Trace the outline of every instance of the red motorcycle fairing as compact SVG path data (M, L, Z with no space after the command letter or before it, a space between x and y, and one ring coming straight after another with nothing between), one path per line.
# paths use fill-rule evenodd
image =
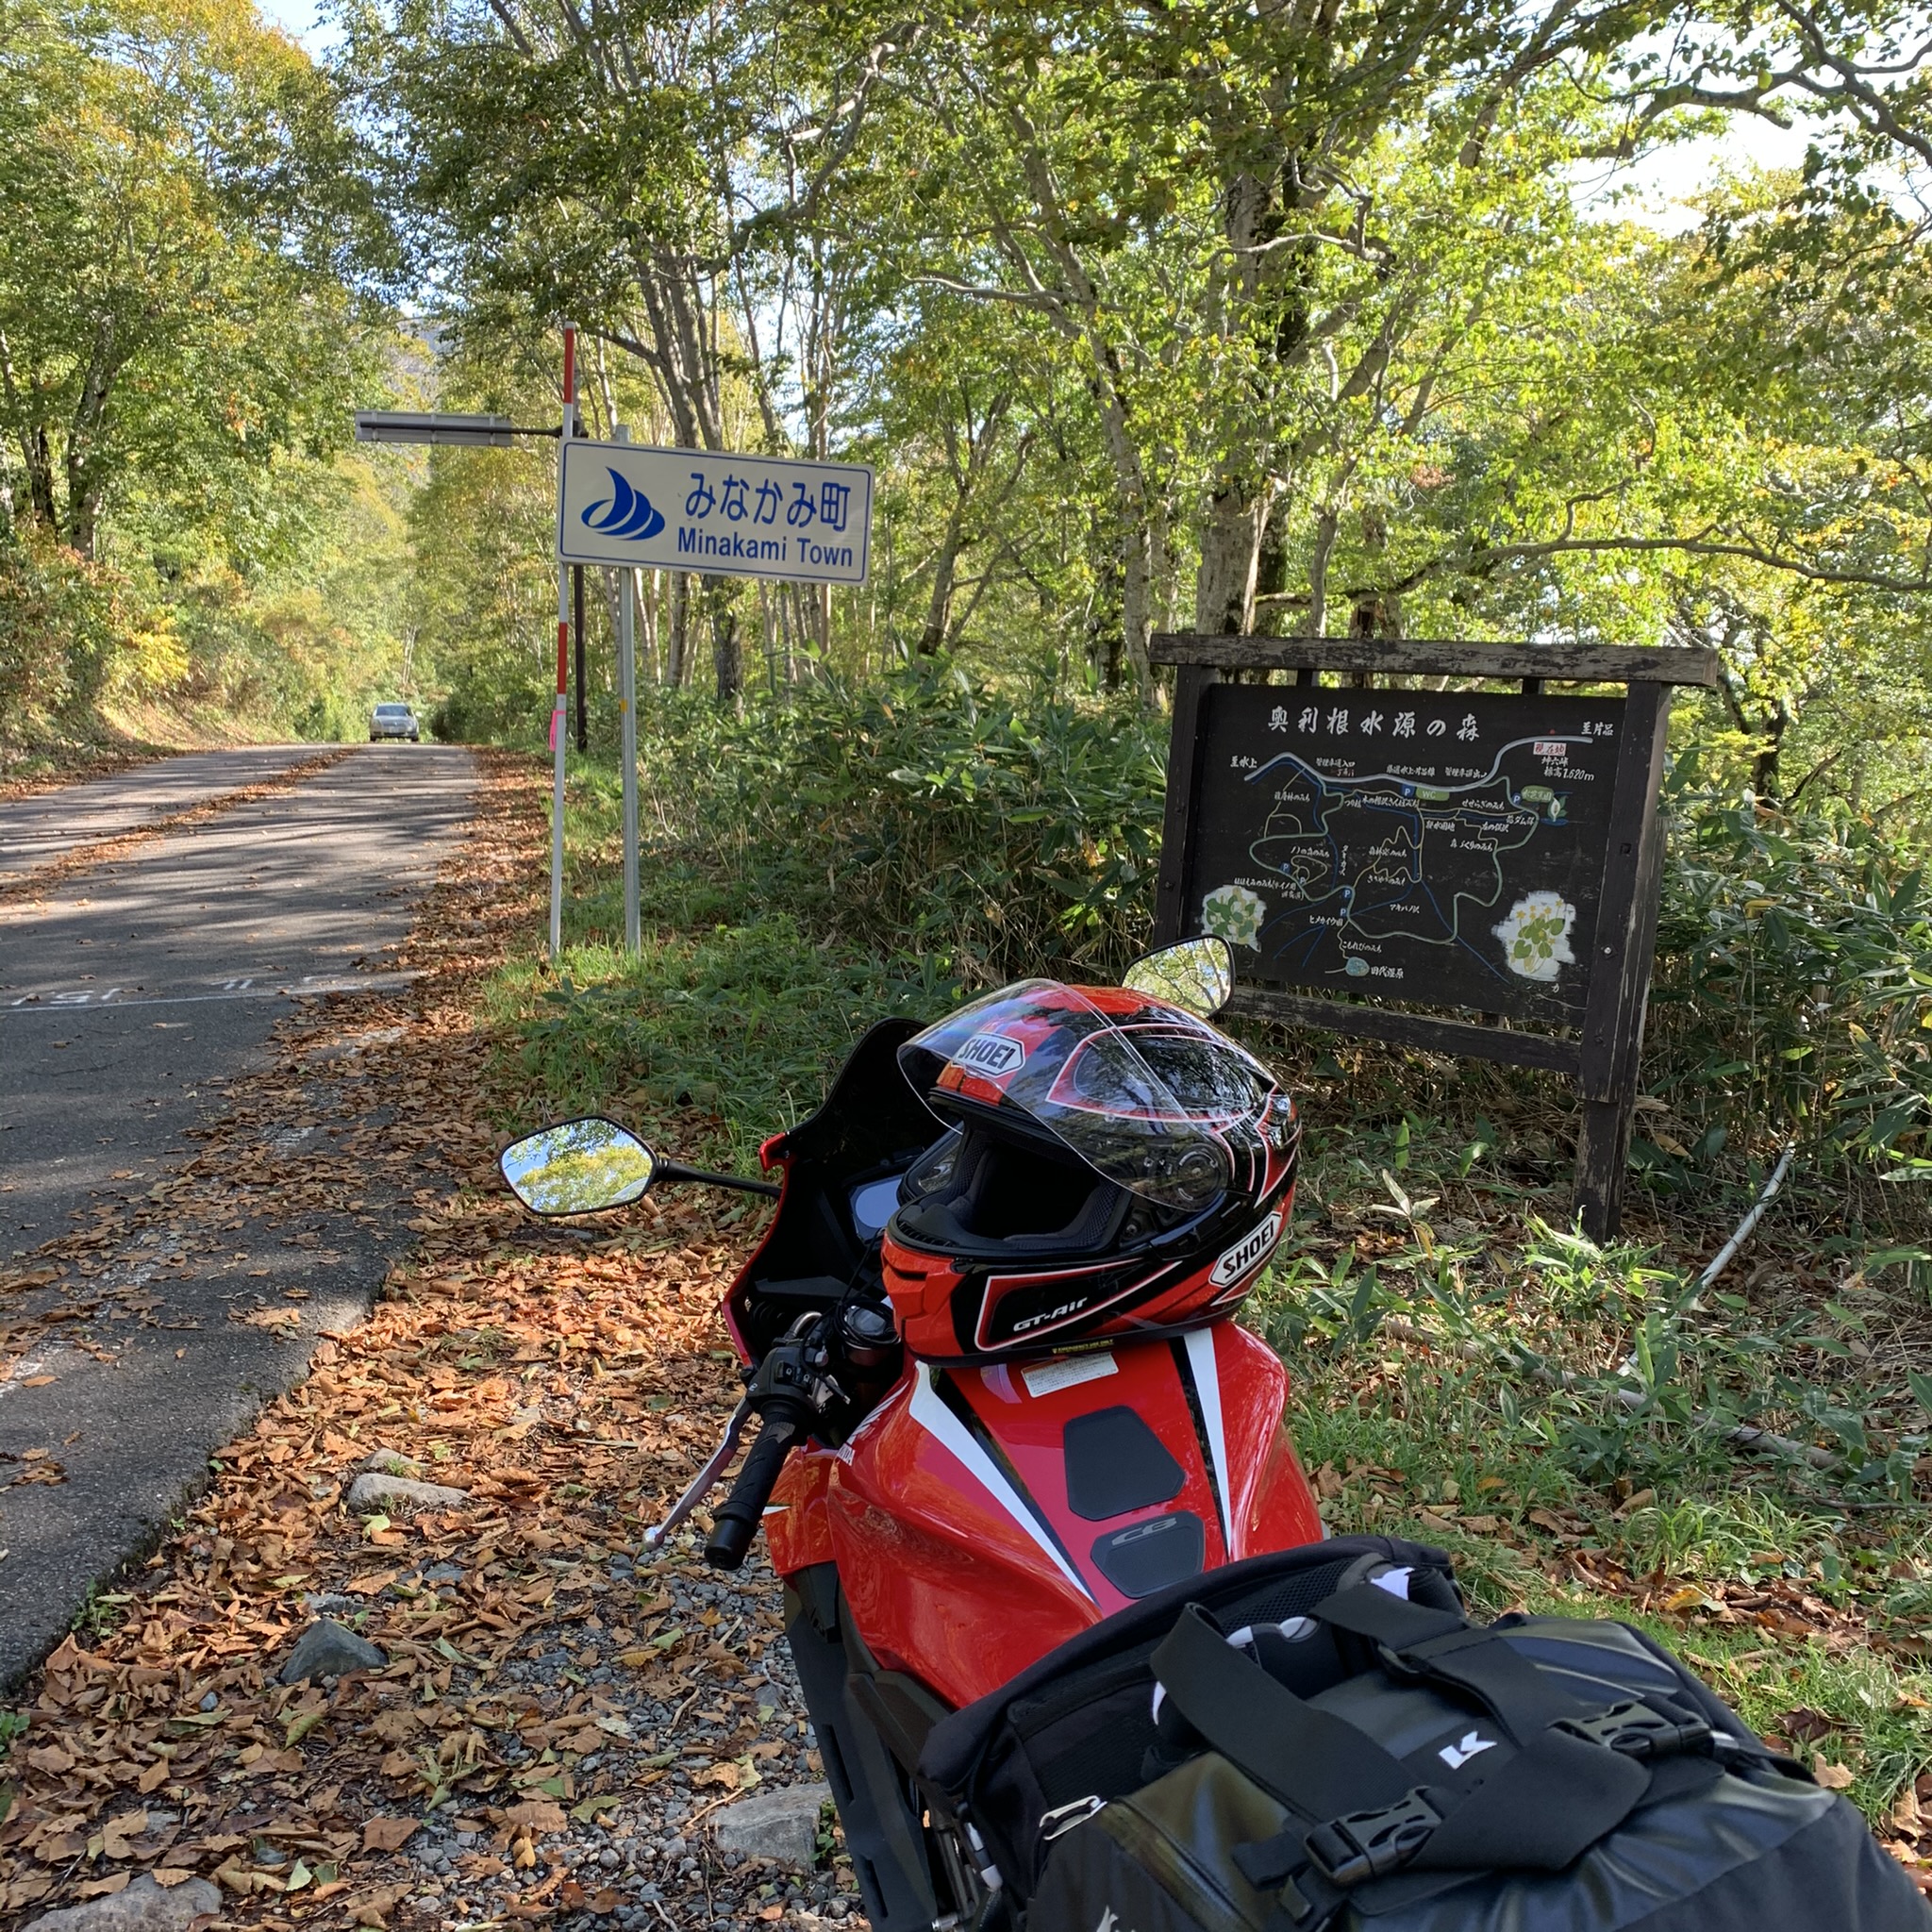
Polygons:
M1139 1341L1033 1362L955 1369L916 1362L844 1446L793 1457L764 1522L774 1565L783 1575L835 1560L858 1631L882 1666L909 1672L954 1707L992 1690L1068 1637L1156 1590L1247 1555L1320 1539L1323 1525L1281 1422L1287 1376L1271 1349L1229 1322L1168 1340Z

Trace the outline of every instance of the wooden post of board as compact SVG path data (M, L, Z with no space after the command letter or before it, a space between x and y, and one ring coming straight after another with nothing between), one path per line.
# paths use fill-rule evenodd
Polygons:
M1586 645L1157 635L1153 661L1178 667L1155 931L1158 943L1172 943L1199 929L1204 839L1211 849L1225 808L1226 743L1210 757L1208 742L1232 698L1208 695L1226 670L1292 671L1299 688L1314 684L1323 669L1353 675L1357 690L1385 679L1391 698L1403 689L1425 704L1430 698L1412 680L1440 676L1517 683L1521 697L1541 698L1550 684L1624 687L1607 818L1594 820L1604 857L1580 1022L1555 1015L1564 1032L1457 1020L1397 1006L1342 1001L1291 989L1326 983L1291 971L1238 991L1234 1009L1291 1024L1561 1073L1576 1078L1582 1109L1576 1154L1575 1209L1585 1233L1601 1241L1617 1234L1635 1104L1661 877L1662 834L1657 807L1671 686L1714 686L1717 663L1713 652ZM1455 1000L1424 992L1407 999L1440 1007ZM1471 695L1473 728L1474 706L1501 701ZM1287 713L1277 713L1274 728L1287 730Z
M1181 937L1185 855L1189 848L1198 790L1200 715L1203 692L1221 678L1218 669L1198 663L1183 663L1177 667L1153 942L1158 945L1173 943Z
M1661 824L1657 805L1669 715L1663 689L1656 685L1633 685L1627 693L1611 809L1611 823L1590 992L1580 1044L1578 1080L1582 1109L1575 1169L1575 1207L1585 1232L1597 1241L1613 1238L1621 1229L1622 1192L1639 1080L1641 1041L1653 958L1661 872Z

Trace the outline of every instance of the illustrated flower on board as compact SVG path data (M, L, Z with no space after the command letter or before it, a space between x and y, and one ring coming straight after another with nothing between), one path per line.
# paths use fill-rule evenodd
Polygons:
M1265 899L1246 889L1232 885L1217 888L1205 895L1202 905L1202 922L1205 933L1224 939L1229 943L1253 949L1258 947L1261 924L1268 912Z
M1554 891L1537 891L1517 901L1504 920L1491 928L1495 936L1503 941L1507 965L1518 975L1540 982L1555 983L1562 966L1576 963L1568 939L1576 918L1576 908Z

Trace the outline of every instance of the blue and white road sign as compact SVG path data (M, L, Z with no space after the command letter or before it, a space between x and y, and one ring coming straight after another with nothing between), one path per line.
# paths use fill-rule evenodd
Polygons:
M562 443L558 553L562 561L815 582L862 584L867 575L873 473L866 467L569 439Z

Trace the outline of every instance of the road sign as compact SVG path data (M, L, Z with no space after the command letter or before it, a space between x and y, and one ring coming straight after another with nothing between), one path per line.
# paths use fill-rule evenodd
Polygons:
M570 439L563 443L557 554L564 561L835 584L861 584L867 575L873 473L866 467Z

